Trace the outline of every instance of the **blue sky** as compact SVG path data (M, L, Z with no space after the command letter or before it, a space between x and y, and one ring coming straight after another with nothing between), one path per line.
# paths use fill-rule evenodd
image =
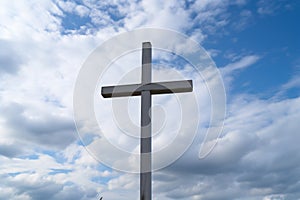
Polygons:
M117 35L140 28L159 28L177 31L184 34L198 42L210 55L222 75L226 92L226 114L223 131L214 150L204 159L198 159L198 151L207 127L203 125L209 121L209 101L207 93L199 93L199 108L204 116L199 126L199 133L188 151L173 164L154 173L153 190L153 199L204 199L269 200L274 199L291 200L300 198L300 160L299 153L300 83L300 45L299 36L300 2L285 0L235 0L171 1L124 0L108 1L84 0L69 1L61 0L23 0L17 1L1 0L0 5L0 172L0 199L32 200L45 199L70 199L91 200L101 196L105 199L138 199L139 191L139 177L135 174L121 172L101 164L90 155L78 137L74 123L73 92L79 70L92 51L105 41ZM105 126L110 125L104 108L102 113ZM172 104L165 110L167 115L173 116ZM129 56L125 62L140 63L139 59L133 59ZM158 102L165 106L166 99L161 98ZM158 78L165 72L157 69ZM119 134L112 129L107 129L110 133ZM157 143L168 141L163 139ZM179 72L185 71L179 68Z

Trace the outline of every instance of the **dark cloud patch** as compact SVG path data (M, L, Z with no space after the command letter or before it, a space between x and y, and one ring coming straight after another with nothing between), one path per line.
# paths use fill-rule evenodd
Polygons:
M247 154L255 149L260 142L256 135L251 133L249 134L240 131L229 132L223 135L219 140L213 151L206 157L202 159L198 159L199 151L202 140L198 135L193 145L186 151L184 155L176 161L173 165L169 167L169 170L176 172L180 172L186 174L200 174L206 176L218 174L236 172L240 170L242 171L242 168L240 168L240 162L243 158Z
M14 74L15 73L19 70L20 65L24 62L23 57L18 51L16 46L15 46L13 42L2 40L0 40L0 75L4 73Z
M71 185L73 186L64 186L64 187L57 195L56 193L53 199L60 200L68 200L79 199L83 199L84 195L84 191L75 185ZM97 194L95 194L94 196L95 198Z
M16 198L18 196L29 196L31 200L44 199L50 199L63 188L63 185L56 184L53 182L46 179L42 177L37 178L37 174L31 173L33 174L23 173L19 173L15 176L5 178L6 182L2 184L5 191L5 187L7 189L13 190L12 195L11 193L10 199Z
M95 199L97 195L96 188L94 189L85 190L81 187L72 182L60 183L51 180L41 176L35 173L30 174L26 173L19 173L15 176L9 177L6 175L1 175L0 173L0 178L7 180L1 185L2 189L0 195L0 199L20 199L25 196L32 200L39 200L43 199L46 200L71 200L75 199L78 200Z
M98 192L97 194L96 188L87 190L84 190L79 186L75 184L70 184L72 185L65 185L61 191L57 194L54 197L55 200L72 200L77 199L81 200L90 199L97 199Z
M23 153L23 152L22 148L19 147L15 145L7 144L1 144L0 147L0 155L2 155L8 157L15 157Z
M43 145L43 146L61 149L67 146L71 143L76 139L74 134L76 131L75 127L74 122L72 118L68 118L52 113L45 113L45 111L36 112L40 114L34 115L28 115L28 109L24 105L14 103L1 108L1 113L4 113L5 124L13 131L14 138L18 139L23 140L30 144Z
M48 183L44 183L40 185L38 184L35 185L35 187L30 189L25 187L24 190L31 198L32 200L47 199L53 199L54 195L61 190L62 190L63 186L61 185L55 184L50 182Z

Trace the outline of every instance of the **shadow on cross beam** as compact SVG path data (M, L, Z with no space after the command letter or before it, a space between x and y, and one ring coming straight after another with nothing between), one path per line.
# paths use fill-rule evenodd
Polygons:
M101 95L105 98L117 97L134 96L140 96L142 91L150 91L151 94L158 94L177 93L188 92L192 92L193 90L192 80L185 80L183 81L161 82L157 82L145 84L134 84L126 85L112 86L108 86L102 87L101 91Z

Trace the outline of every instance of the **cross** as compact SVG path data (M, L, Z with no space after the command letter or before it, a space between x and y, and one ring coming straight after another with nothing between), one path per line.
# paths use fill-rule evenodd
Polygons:
M101 93L104 98L116 97L135 96L141 96L141 132L140 151L141 155L140 164L140 200L151 200L152 192L152 160L151 156L152 146L151 119L151 108L152 100L151 95L162 94L174 93L191 92L193 89L192 80L188 80L167 82L151 82L152 72L151 74L152 54L152 46L150 42L143 42L142 47L142 80L140 84L121 85L115 86L110 86L102 87Z

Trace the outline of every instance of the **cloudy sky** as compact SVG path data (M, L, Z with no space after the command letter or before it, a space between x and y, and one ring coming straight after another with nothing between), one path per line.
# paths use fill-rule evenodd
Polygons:
M208 52L221 74L226 93L226 114L223 130L213 151L204 158L199 159L199 149L203 140L211 114L209 94L195 91L200 116L198 133L189 149L175 163L153 173L153 199L165 200L176 199L195 199L216 200L221 199L252 200L273 200L277 199L292 200L300 198L300 145L299 125L300 113L300 46L299 35L300 3L296 1L280 0L276 1L268 0L222 0L177 1L117 0L112 1L78 0L71 1L57 0L20 0L16 1L0 0L0 181L0 199L32 200L45 199L63 200L68 199L89 200L96 199L102 196L106 199L139 199L139 174L121 172L98 162L87 150L77 133L74 120L73 93L77 77L82 66L90 54L105 41L117 35L140 28L159 28L177 31L198 42ZM156 78L173 79L177 72L193 77L201 90L201 78L187 70L188 66L181 68L173 68L174 75L166 73L172 69L172 63L167 68L156 66ZM108 132L116 138L120 137L116 129L105 129L110 123L109 109L100 108L98 117L103 126L104 134ZM166 117L178 112L174 109L172 99L157 99L157 104L169 106L162 112L159 105L154 115L157 120L162 116L157 113L165 113ZM159 124L159 120L155 126L165 128L154 145L158 148L170 139L162 134L172 137L167 131L172 129L172 121L178 118L170 118L171 123ZM132 152L138 149L138 142L126 143L124 139L117 144ZM129 105L134 111L130 115L133 121L139 120L135 113L139 113L139 108L133 106L140 101L135 97ZM132 63L140 62L134 53L118 63L125 63L133 58ZM160 55L154 58L168 61L173 57ZM117 82L117 73L110 73L109 78L114 75ZM189 124L184 131L189 132Z

